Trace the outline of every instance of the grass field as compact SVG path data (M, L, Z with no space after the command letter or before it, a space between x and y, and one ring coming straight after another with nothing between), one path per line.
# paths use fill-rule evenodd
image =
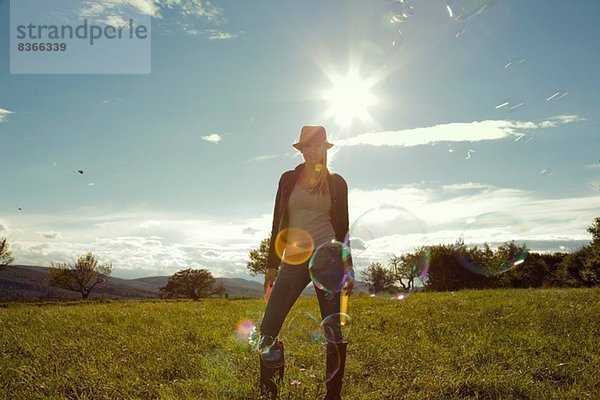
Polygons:
M600 292L600 288L563 290L496 290L414 294L401 301L352 296L350 300L351 330L343 395L346 400L384 399L600 399ZM241 319L259 320L264 306L263 300L207 300L198 302L130 301L42 305L6 304L0 310L0 397L8 399L155 399L257 399L258 355L235 338L236 324ZM281 333L286 346L286 376L282 391L283 399L316 399L324 388L316 382L324 373L324 351L321 344L311 342L309 333L317 326L307 314L318 315L316 298L300 298L291 312Z

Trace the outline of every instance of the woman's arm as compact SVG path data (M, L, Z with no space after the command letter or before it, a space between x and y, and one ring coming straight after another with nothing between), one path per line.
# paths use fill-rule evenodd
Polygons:
M340 176L341 184L341 188L340 199L341 203L340 212L340 224L346 234L345 246L347 246L347 252L345 252L344 263L345 268L353 268L353 263L351 254L350 243L349 221L348 198L348 186L345 180Z
M275 250L275 244L276 238L279 232L279 228L281 216L279 214L279 210L281 201L282 193L282 189L284 176L283 174L280 178L278 185L278 189L276 194L275 203L273 214L273 220L268 253L266 269L268 270L271 269L277 270L280 263L280 259Z

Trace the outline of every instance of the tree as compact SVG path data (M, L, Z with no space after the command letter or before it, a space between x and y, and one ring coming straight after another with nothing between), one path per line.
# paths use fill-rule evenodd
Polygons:
M523 288L542 287L547 281L549 277L549 268L545 260L546 256L534 252L530 252L521 264L500 275L498 281L498 286L503 287Z
M100 264L95 256L90 251L84 256L79 257L75 263L51 263L49 282L50 285L81 293L83 299L87 299L94 288L98 285L107 282L112 270L112 264Z
M381 291L386 291L393 290L394 288L395 277L391 270L387 268L382 264L378 262L374 262L369 265L366 271L362 271L363 281L368 285L370 293L377 293Z
M160 288L161 298L189 298L196 300L214 295L220 295L224 293L225 289L222 283L214 289L215 280L210 272L205 269L185 269L178 272L171 276L165 286Z
M422 283L426 280L427 269L430 257L429 250L426 248L418 248L413 255L413 253L406 253L400 256L391 255L389 259L388 265L391 271L395 281L399 282L405 292L414 289L415 281L416 278L420 278Z
M14 260L14 258L12 252L10 251L8 242L6 238L2 238L1 240L0 238L0 270L6 269Z
M600 245L600 217L596 217L593 224L587 228L587 231L592 234L592 245Z
M264 274L266 273L268 254L270 242L270 236L261 241L258 249L254 249L250 251L249 256L250 259L247 263L247 267L251 276L255 276L259 274Z
M491 257L492 252L485 245L483 249L465 247L463 240L459 240L453 245L435 245L429 247L430 251L431 257L427 279L425 286L428 290L443 291L454 290L479 288L490 286L491 280L487 275L484 261Z

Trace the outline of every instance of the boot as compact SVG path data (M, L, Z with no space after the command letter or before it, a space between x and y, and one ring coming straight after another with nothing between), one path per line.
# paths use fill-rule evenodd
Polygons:
M341 342L337 343L329 342L326 345L326 377L332 377L326 382L327 392L324 400L341 400L342 381L345 367L346 353L348 342Z
M261 398L265 398L271 400L277 399L278 392L278 388L277 384L283 380L284 368L284 349L283 342L278 340L276 344L271 347L267 356L260 354L260 386Z

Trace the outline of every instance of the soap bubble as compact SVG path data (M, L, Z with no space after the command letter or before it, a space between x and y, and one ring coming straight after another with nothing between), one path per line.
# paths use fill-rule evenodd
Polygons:
M283 345L277 336L263 335L261 333L258 324L250 329L248 333L248 342L252 350L257 351L260 355L261 358L267 367L274 369L284 365Z
M309 264L309 272L311 279L316 287L328 293L339 293L342 289L348 277L345 273L345 265L344 261L351 255L344 244L337 241L333 240L323 244L317 248L310 259Z
M471 159L476 151L472 148L472 144L469 142L455 142L448 145L448 155L452 160L457 161L462 161Z
M348 237L354 264L370 258L382 260L386 258L391 247L401 250L412 250L416 244L421 244L425 239L426 227L424 222L406 208L386 204L365 211L351 224Z
M495 109L507 112L512 112L524 106L524 101L523 103L520 99L513 97L506 99L499 103L495 106Z
M495 0L446 0L446 6L449 16L458 22L465 22L478 15L484 12L491 4L495 3Z
M525 58L512 58L508 63L504 65L504 69L513 69L521 65L527 61L527 59Z
M557 91L550 96L546 98L546 101L557 101L568 95L568 92L563 92Z
M396 0L392 1L388 8L388 12L391 18L391 22L395 23L397 22L401 22L405 21L413 14L414 10L413 6L408 3L407 1L403 0Z
M404 40L404 36L402 32L400 31L396 31L392 36L391 41L392 47L397 48L398 48L403 44Z
M309 313L307 313L307 317L311 320L309 321L311 327L309 337L311 343L319 343L323 344L330 343L338 343L348 341L350 337L351 325L352 327L350 314L344 313L334 313L329 315L320 321ZM341 322L342 318L344 321L343 325Z
M327 352L331 352L329 356L330 367L323 379L317 378L320 383L326 383L332 378L339 369L340 365L340 355L334 341L345 341L349 338L350 326L350 318L348 314L337 313L330 315L321 321L310 313L306 312L301 326L308 326L308 333L307 338L310 345L317 345L320 352L324 348ZM340 317L346 318L346 323L343 327L339 325Z
M524 263L529 252L526 243L529 233L527 227L523 221L516 217L497 212L488 212L467 219L461 236L462 242L458 242L454 247L455 253L462 266L474 273L487 276L497 275L519 266ZM490 244L490 251L496 245L496 251L485 252L484 242ZM480 252L474 252L473 247L477 247Z

